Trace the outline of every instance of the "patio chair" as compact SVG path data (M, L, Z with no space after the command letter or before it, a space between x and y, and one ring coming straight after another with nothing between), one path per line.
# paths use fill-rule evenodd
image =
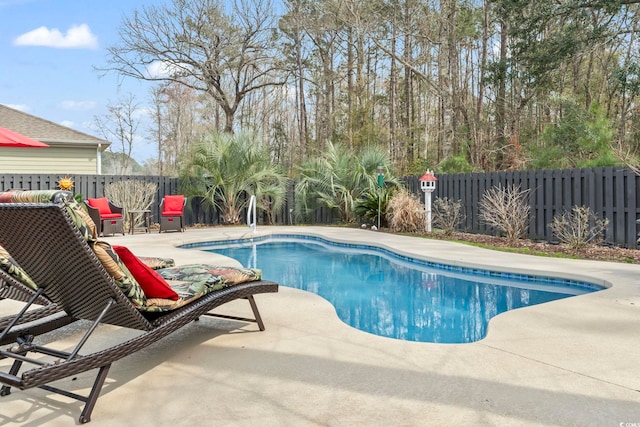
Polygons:
M23 390L38 387L86 402L78 421L88 422L112 363L153 343L204 315L257 323L260 330L265 329L254 299L255 294L278 291L278 284L262 280L259 270L196 265L159 269L155 277L145 269L143 264L124 247L114 248L106 242L97 240L95 226L82 210L67 202L60 204L0 204L0 240L16 261L39 286L34 295L44 295L72 317L89 321L86 332L70 352L34 343L34 338L38 336L29 325L9 325L0 332L0 342L7 342L9 337L16 337L8 349L0 351L0 357L14 360L10 368L0 372L0 396L10 394L12 386ZM81 354L84 345L99 325L104 323L139 330L142 334L93 353ZM90 393L85 397L50 384L54 381L94 369L98 370ZM254 318L217 315L209 311L227 302L241 298L248 300Z
M24 270L20 267L5 248L0 245L0 300L7 299L19 301L35 307L27 312L17 320L16 325L41 320L46 318L48 322L38 325L38 333L44 333L76 321L72 317L68 316L54 303L42 294L36 295L37 286ZM11 203L15 201L29 202L36 201L59 202L64 199L72 200L72 193L56 190L32 191L27 190L0 192L0 203ZM14 321L15 315L0 317L0 330L5 328Z
M10 299L27 302L33 295L37 287L33 282L13 259L3 246L0 245L0 299ZM48 305L53 303L41 295L34 303L40 305Z
M69 316L43 294L35 295L38 287L28 275L17 263L4 247L0 245L0 300L9 299L40 306L29 311L19 318L19 323L25 323L48 318L48 323L39 325L39 333L47 332L78 320ZM20 190L20 194L14 191L0 193L0 203L34 203L43 202L60 203L64 200L75 203L72 193L58 190ZM152 269L166 268L175 266L174 260L170 258L148 257L140 257L141 261ZM9 325L15 317L15 315L0 317L0 331Z
M114 204L105 197L100 198L89 198L85 200L85 204L92 219L96 226L100 227L98 234L104 236L119 233L125 234L124 227L124 217L123 208Z
M186 205L186 197L183 195L167 195L162 200L160 204L160 228L159 232L172 230L177 231L184 231L184 208Z
M43 322L38 325L38 334L42 334L66 325L74 321L74 319L64 313L58 306L43 295L37 295L33 289L27 286L11 274L2 268L0 268L0 300L9 299L19 301L25 303L30 306L37 305L31 310L27 311L17 319L15 315L8 315L0 318L0 331L12 324L22 324L47 319L47 322ZM10 337L0 341L0 345L5 345L7 339L16 338Z
M77 320L67 314L42 294L36 294L36 292L19 281L5 271L0 268L0 300L5 299L10 299L20 301L26 303L20 310L25 310L21 316L9 315L0 318L0 331L20 325L34 322L28 331L37 335L49 332L76 321ZM12 333L7 333L0 341L0 346L14 341L18 336ZM30 311L25 308L30 308L35 305Z

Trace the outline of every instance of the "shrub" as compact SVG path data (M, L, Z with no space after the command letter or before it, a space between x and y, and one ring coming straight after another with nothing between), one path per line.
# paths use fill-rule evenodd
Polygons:
M608 224L608 218L599 219L585 206L574 206L571 212L564 212L559 216L555 216L550 226L551 230L561 243L567 244L571 249L577 249L585 247L591 243L599 243L602 239L602 235Z
M154 201L158 186L154 183L150 183L138 180L127 180L106 184L104 192L105 196L115 204L123 208L125 212L132 210L148 210ZM124 219L124 226L125 230L130 227L128 214ZM133 220L137 223L133 226L139 225L142 220L141 216Z
M355 207L358 200L367 192L377 191L378 167L383 166L385 185L394 186L399 183L398 179L392 175L389 167L390 161L385 150L379 147L371 146L359 151L354 151L342 144L329 143L319 156L310 158L298 167L298 177L295 190L296 194L296 216L304 221L309 219L312 212L320 207L326 207L336 211L342 223L352 223L355 219Z
M480 203L480 219L489 225L494 227L505 234L508 240L516 240L524 236L528 226L529 220L530 207L528 201L529 190L521 190L519 186L509 185L505 187L501 186L493 187L485 192Z
M272 163L269 149L259 135L249 132L241 132L234 134L213 132L189 149L182 158L180 188L188 197L201 197L207 206L220 211L222 222L226 224L239 224L243 214L248 207L251 195L255 195L258 203L257 207L271 215L273 211L283 204L286 196L285 177L278 167Z
M437 198L433 204L433 212L434 216L433 221L435 226L443 231L445 235L451 235L460 224L464 221L465 217L462 211L462 200L454 201L446 197L444 198Z
M392 192L392 190L387 188L381 188L383 189L372 190L365 193L361 198L356 201L355 212L359 217L371 222L371 224L376 225L378 224L378 208L380 213L380 226L384 227L388 226L388 222L386 214L387 208Z
M399 189L390 199L388 203L386 215L391 231L398 232L416 232L424 228L425 223L424 216L424 208L416 196L411 194L405 189Z

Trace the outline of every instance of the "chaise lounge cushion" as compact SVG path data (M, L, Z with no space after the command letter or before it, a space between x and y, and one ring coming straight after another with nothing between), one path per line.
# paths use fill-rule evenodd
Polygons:
M151 312L162 312L174 310L207 294L224 288L247 282L261 280L261 270L257 269L228 267L220 267L203 264L193 264L156 270L169 284L174 291L181 297L176 301L158 298L148 298L145 306L140 310Z
M170 258L156 257L152 257L138 256L138 258L145 264L154 270L158 270L158 269L174 267L175 263L174 259Z
M177 267L158 270L158 273L166 280L187 282L191 283L191 287L200 291L204 294L237 284L252 281L261 280L261 270L248 268L223 267L213 266L205 264L190 264Z
M37 290L37 285L33 281L29 275L17 264L6 250L0 244L0 269L4 270L7 274L23 284L34 290Z
M147 265L130 251L127 247L122 246L112 245L113 249L118 255L127 268L131 273L143 290L146 298L158 298L174 300L180 299L178 295L165 280L165 279Z
M113 278L120 290L124 293L134 306L141 308L146 305L146 297L142 288L113 249L109 243L102 241L91 241L90 245L98 259L109 274Z

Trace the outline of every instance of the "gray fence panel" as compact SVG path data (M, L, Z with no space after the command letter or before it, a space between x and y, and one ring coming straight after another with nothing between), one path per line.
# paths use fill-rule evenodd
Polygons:
M485 192L495 186L512 184L528 191L531 210L531 218L527 237L534 239L553 240L549 226L555 216L576 206L588 206L599 218L606 218L610 221L605 234L606 241L619 246L635 247L637 235L640 225L635 224L639 214L638 202L640 195L639 177L627 168L617 167L580 169L451 174L439 174L434 199L446 197L453 201L462 200L465 218L460 230L475 233L492 233L496 232L480 220L479 204ZM106 184L123 180L140 180L157 184L158 188L155 200L151 208L154 221L158 222L160 201L165 194L180 194L180 187L178 178L152 176L70 175L74 182L74 191L84 198L103 196ZM60 175L0 174L0 191L15 189L56 189ZM216 225L223 223L218 211L197 198L190 198L185 214L187 225L199 224ZM289 180L286 200L282 207L274 212L273 219L276 224L289 224L297 222L294 213L295 199L294 182ZM335 210L324 208L317 210L312 217L315 223L331 224L338 221ZM408 190L424 202L417 175L403 178ZM258 223L267 223L268 217L261 216Z
M519 185L522 190L528 190L531 212L531 218L528 231L528 237L534 239L555 240L549 227L555 215L572 210L574 206L587 206L598 218L608 218L609 224L605 234L605 241L620 246L635 247L638 232L640 228L636 223L639 214L638 201L640 197L640 178L627 168L619 167L547 170L437 175L438 179L434 198L448 197L453 200L462 200L465 217L465 221L461 229L468 232L493 234L495 232L480 221L479 203L486 191L497 185ZM413 183L407 176L408 189L413 190ZM423 194L418 188L416 193Z

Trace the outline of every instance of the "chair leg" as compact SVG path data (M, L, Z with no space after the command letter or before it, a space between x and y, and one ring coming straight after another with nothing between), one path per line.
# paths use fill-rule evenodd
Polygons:
M203 313L204 316L220 318L225 319L235 320L249 322L253 322L257 324L260 331L264 331L265 327L261 317L256 303L253 295L251 295L243 298L248 300L252 310L254 318L241 317L215 313Z
M8 373L9 375L13 375L13 376L17 375L18 372L23 362L20 360L14 360L14 361ZM11 394L11 386L7 385L3 385L0 389L0 396L6 396Z
M258 324L260 331L264 331L265 327L260 315L258 308L253 295L251 295L247 297L247 298L249 302L255 318L257 324Z
M100 368L90 394L87 397L86 404L79 418L79 422L82 424L90 422L92 412L94 408L107 375L111 365L107 365Z

